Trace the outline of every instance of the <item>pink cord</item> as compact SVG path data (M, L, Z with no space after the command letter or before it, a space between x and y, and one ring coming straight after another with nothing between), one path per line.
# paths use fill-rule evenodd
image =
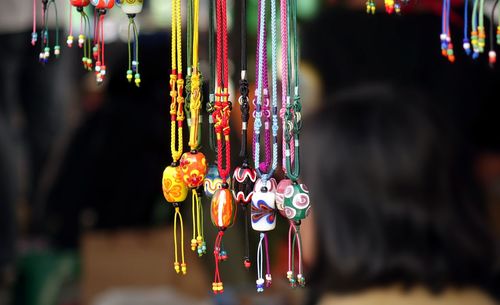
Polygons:
M36 0L33 0L33 33L36 33ZM32 40L31 42L34 46L36 41Z
M280 116L282 120L282 149L283 153L282 158L282 168L284 173L287 174L286 167L286 157L285 152L287 148L286 137L286 127L285 114L287 106L289 103L289 98L290 92L288 92L288 85L289 81L288 74L289 70L288 63L288 23L287 0L281 0L280 4L281 12L281 17L280 15L281 23L281 41L282 47L281 51L282 69L282 107L280 110ZM291 160L294 160L295 150L294 140L292 137L290 140L290 156Z

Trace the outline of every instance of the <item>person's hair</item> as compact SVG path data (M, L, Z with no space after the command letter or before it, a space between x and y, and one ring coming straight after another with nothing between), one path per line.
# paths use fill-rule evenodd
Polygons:
M470 196L471 184L463 182L471 176L471 162L457 159L452 138L441 118L433 113L426 98L417 92L384 86L363 86L336 96L316 115L308 119L302 139L304 150L303 167L306 181L310 189L318 244L318 252L311 283L316 297L326 292L350 292L391 284L422 285L434 292L450 286L472 285L488 290L491 284L495 253L493 239L490 235L485 204L479 197Z

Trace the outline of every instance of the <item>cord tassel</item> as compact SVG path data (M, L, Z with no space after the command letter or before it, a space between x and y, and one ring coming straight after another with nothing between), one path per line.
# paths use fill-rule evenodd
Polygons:
M225 261L227 259L227 255L226 253L222 248L222 239L224 235L224 231L220 229L217 235L214 247L215 270L214 283L213 281L212 288L214 294L221 294L224 292L223 285L220 274L219 265L221 261Z
M301 287L305 287L305 279L303 273L302 248L302 244L300 232L300 223L291 221L290 222L288 241L288 268L287 277L292 288L296 288L297 284ZM298 272L296 276L295 272L295 252L296 248L298 255Z
M265 281L263 277L263 242L265 237L265 233L260 233L260 237L257 250L257 278L256 283L257 291L258 293L262 293L264 291L264 287Z
M203 207L201 203L200 197L197 190L193 188L192 193L192 206L193 228L193 234L191 242L191 250L196 252L200 257L206 253L206 245L204 237L203 226Z
M187 274L187 266L185 262L184 249L184 236L183 223L182 216L180 212L179 206L175 207L174 226L174 248L175 254L174 269L178 275L181 271L183 276ZM178 256L177 229L177 222L179 222L180 226L180 234L181 242L180 240L181 246L180 244L181 254L181 264L179 264Z

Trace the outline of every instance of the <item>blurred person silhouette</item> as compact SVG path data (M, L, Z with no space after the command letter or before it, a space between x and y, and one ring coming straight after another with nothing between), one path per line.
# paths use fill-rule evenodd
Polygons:
M314 208L311 218L304 222L305 261L312 265L310 304L334 305L451 304L456 305L465 304L470 305L497 304L498 282L495 247L489 226L485 204L477 194L471 178L471 163L456 150L457 135L450 132L449 121L437 112L432 101L418 90L395 88L390 85L375 84L352 87L335 96L317 115L308 119L304 136L304 178L310 187Z

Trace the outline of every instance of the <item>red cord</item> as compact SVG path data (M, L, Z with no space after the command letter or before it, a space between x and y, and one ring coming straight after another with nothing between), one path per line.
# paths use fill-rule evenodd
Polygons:
M217 28L216 47L217 57L216 61L217 71L217 86L219 91L216 92L215 110L212 115L215 122L215 131L217 135L218 166L219 174L224 182L229 175L231 162L230 157L230 143L229 139L230 133L230 107L228 89L229 70L228 67L228 48L227 13L226 0L217 0L216 5L216 20ZM226 149L225 160L225 169L223 166L223 144Z

